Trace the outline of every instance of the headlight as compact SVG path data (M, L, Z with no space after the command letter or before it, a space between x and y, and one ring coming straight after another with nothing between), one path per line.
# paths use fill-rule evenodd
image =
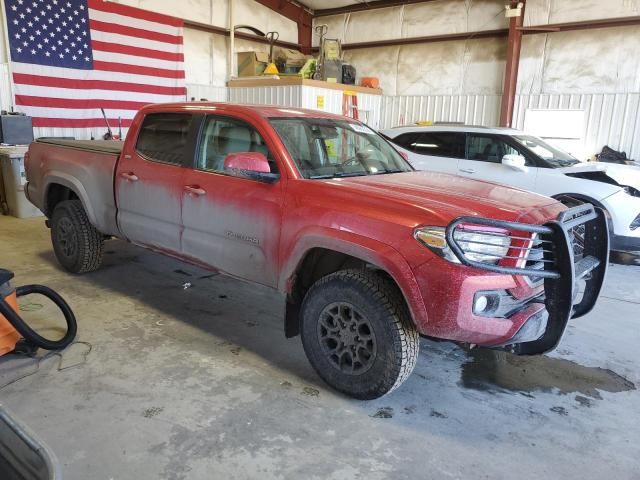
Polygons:
M623 185L622 187L627 194L631 196L638 197L640 197L640 191L637 189L633 187L629 186L625 186Z
M480 262L490 264L497 264L502 258L506 256L510 247L511 239L506 235L495 233L487 233L472 231L456 230L454 233L454 238L464 253L466 258L472 261ZM426 246L435 253L448 260L455 263L461 263L455 255L449 246L446 239L445 228L439 227L423 227L415 231L415 238Z
M640 228L640 213L633 221L629 226L630 230L635 230L639 228Z

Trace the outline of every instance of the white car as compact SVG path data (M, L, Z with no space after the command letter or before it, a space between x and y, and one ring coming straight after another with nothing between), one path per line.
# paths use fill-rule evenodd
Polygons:
M611 249L630 252L640 251L640 167L596 162L585 163L535 137L514 129L442 125L399 127L380 132L394 144L417 170L431 170L509 185L553 197L570 205L578 201L589 202L604 209L608 216L611 236Z

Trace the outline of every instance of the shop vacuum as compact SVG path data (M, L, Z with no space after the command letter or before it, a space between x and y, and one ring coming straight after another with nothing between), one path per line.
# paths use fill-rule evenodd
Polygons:
M39 348L56 351L64 349L75 339L77 331L77 325L75 317L70 307L60 295L48 287L40 285L27 285L15 288L11 286L10 281L14 276L13 272L0 268L0 356L10 352L16 351L16 346L19 346L20 351L29 351L34 352ZM37 333L20 317L17 298L32 294L38 294L49 298L63 313L67 326L66 334L60 340L48 340Z
M75 317L69 306L62 297L50 288L40 285L27 285L14 289L9 282L15 275L10 271L0 268L0 356L13 352L34 354L38 348L55 351L62 350L74 341L77 331L77 325ZM11 415L7 409L0 404L0 480L62 480L61 467L52 451L33 434L28 428ZM62 312L67 323L67 333L59 340L49 340L36 333L21 317L17 298L32 294L42 295L53 301Z

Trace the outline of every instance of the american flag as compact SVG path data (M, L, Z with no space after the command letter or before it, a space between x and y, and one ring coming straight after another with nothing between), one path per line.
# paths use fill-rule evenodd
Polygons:
M150 103L186 100L183 46L183 22L175 18L103 0L5 0L16 109L33 117L33 127L85 128L106 126L100 110L103 107L113 127L121 116L123 127L128 127L137 110L144 105Z

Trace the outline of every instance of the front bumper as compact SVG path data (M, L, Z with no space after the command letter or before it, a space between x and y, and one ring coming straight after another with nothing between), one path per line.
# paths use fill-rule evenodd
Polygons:
M425 265L416 272L421 291L430 293L424 297L430 320L422 332L428 335L484 346L504 348L518 354L540 354L554 349L562 337L569 319L581 317L592 309L600 293L608 263L609 241L607 224L604 212L589 205L581 205L562 212L556 220L542 225L523 224L470 217L459 218L447 227L447 236L451 247L462 265L453 264L443 271L434 272L432 263ZM544 245L543 268L532 269L529 263L515 260L516 252L528 249L521 246L515 246L505 259L497 264L485 264L468 260L456 242L453 234L456 228L466 224L484 225L506 230L515 239L531 238L535 233ZM473 311L474 297L479 291L507 291L517 308L501 319L477 315ZM576 229L580 229L581 238L576 240ZM533 276L538 280L533 284L529 281ZM583 289L582 297L577 293Z

